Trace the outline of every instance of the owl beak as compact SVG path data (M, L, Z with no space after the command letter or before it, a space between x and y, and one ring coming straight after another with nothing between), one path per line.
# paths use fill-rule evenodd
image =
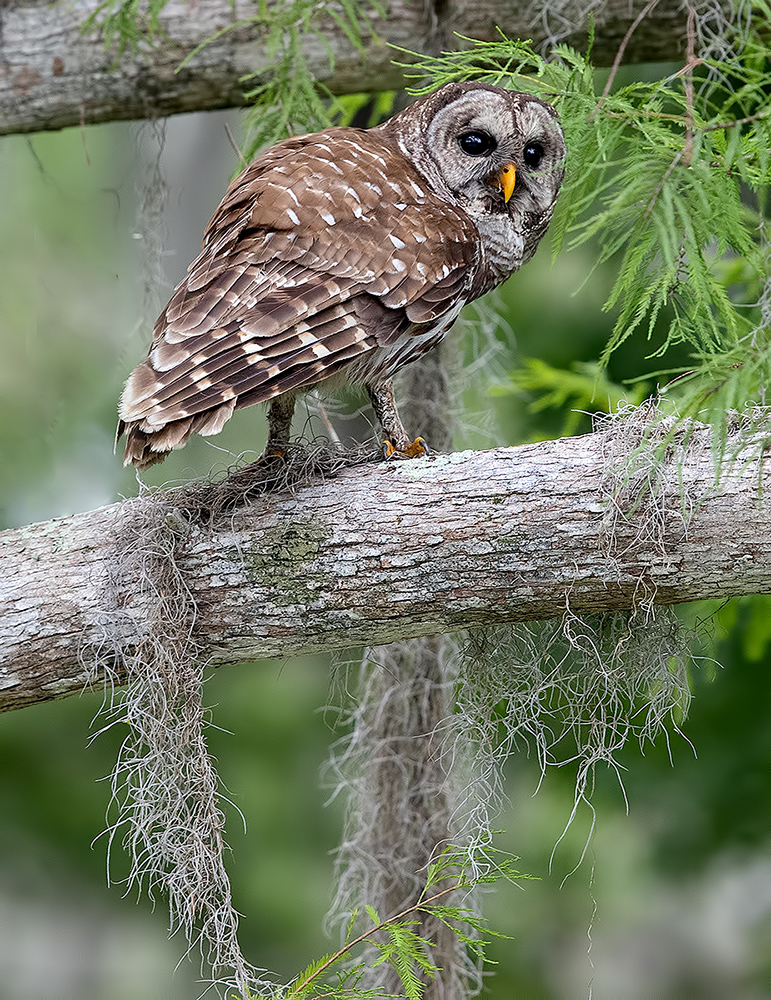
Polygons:
M500 188L504 196L504 202L508 203L514 191L516 180L516 168L514 163L510 162L501 168L498 177Z

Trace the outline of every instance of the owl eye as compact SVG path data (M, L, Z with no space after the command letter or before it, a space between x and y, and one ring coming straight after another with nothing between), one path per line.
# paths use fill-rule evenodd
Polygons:
M532 169L537 169L540 165L544 156L544 148L540 143L534 142L526 145L524 152L524 161L527 166Z
M458 142L463 152L471 156L480 156L487 155L495 149L497 144L494 138L488 132L472 130L461 134L458 138Z

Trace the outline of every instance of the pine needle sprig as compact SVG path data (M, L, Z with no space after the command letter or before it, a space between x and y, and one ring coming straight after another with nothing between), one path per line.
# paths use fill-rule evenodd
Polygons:
M586 277L599 267L610 265L616 274L603 308L614 315L614 325L599 359L601 374L615 351L631 337L643 335L650 344L649 358L664 357L672 346L685 345L693 364L677 371L668 396L682 411L722 420L728 407L765 400L765 386L771 383L770 310L762 311L760 297L769 270L764 218L771 178L771 50L761 11L724 28L718 60L708 50L696 52L680 71L658 80L637 81L598 92L598 74L587 57L561 43L547 60L528 43L501 37L489 42L466 41L468 48L432 59L413 54L404 71L414 77L418 95L453 80L479 79L535 94L557 106L568 145L566 177L551 231L553 255L590 244L595 257ZM692 43L702 27L697 18Z
M517 881L533 878L517 871L514 866L515 859L504 856L487 845L483 857L451 844L428 866L424 888L415 903L384 919L372 906L364 907L371 925L355 937L353 931L359 915L354 911L349 922L345 941L339 950L315 960L287 986L279 989L282 1000L333 1000L366 1000L393 996L378 989L362 989L359 984L364 967L363 962L344 964L362 945L371 944L379 953L372 965L390 964L397 971L403 990L398 996L413 1000L423 1000L426 985L442 971L430 960L431 941L417 930L425 916L433 917L456 934L479 960L490 962L486 955L486 947L491 937L506 937L489 929L485 920L462 905L453 905L449 900L483 883L493 883L501 879ZM249 994L251 1000L269 1000L266 996Z
M104 40L106 49L115 46L118 58L128 49L133 55L139 49L140 43L151 44L164 34L161 23L160 15L169 0L101 0L81 26L81 33L86 34L93 31L99 31Z
M268 7L265 0L258 0L258 20L265 28L264 46L270 67L256 80L245 78L245 98L249 105L245 124L248 138L244 154L248 161L261 149L291 135L308 133L334 124L345 124L372 98L364 93L339 100L320 82L312 78L305 54L305 39L312 35L327 50L330 73L334 70L335 56L324 31L325 19L334 21L357 51L363 54L366 43L378 40L375 21L385 17L386 11L380 0L295 0L280 7Z

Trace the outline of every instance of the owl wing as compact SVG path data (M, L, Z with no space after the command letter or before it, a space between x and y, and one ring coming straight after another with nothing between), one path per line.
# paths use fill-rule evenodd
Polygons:
M121 400L119 432L133 423L145 434L166 430L183 441L193 431L217 433L235 408L312 385L355 363L356 372L366 372L368 355L378 355L414 336L416 344L470 298L481 251L476 228L467 216L439 199L395 146L359 129L335 129L283 142L259 158L235 180L206 229L202 249L155 325L149 356L130 376Z

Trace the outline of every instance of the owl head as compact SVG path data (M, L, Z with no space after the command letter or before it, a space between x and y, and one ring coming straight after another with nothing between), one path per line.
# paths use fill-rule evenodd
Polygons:
M466 82L447 85L419 100L381 126L389 133L437 193L462 209L474 220L483 238L502 239L509 228L521 235L523 244L517 256L517 267L532 255L551 218L564 173L566 146L557 113L550 105L530 95L480 83Z

